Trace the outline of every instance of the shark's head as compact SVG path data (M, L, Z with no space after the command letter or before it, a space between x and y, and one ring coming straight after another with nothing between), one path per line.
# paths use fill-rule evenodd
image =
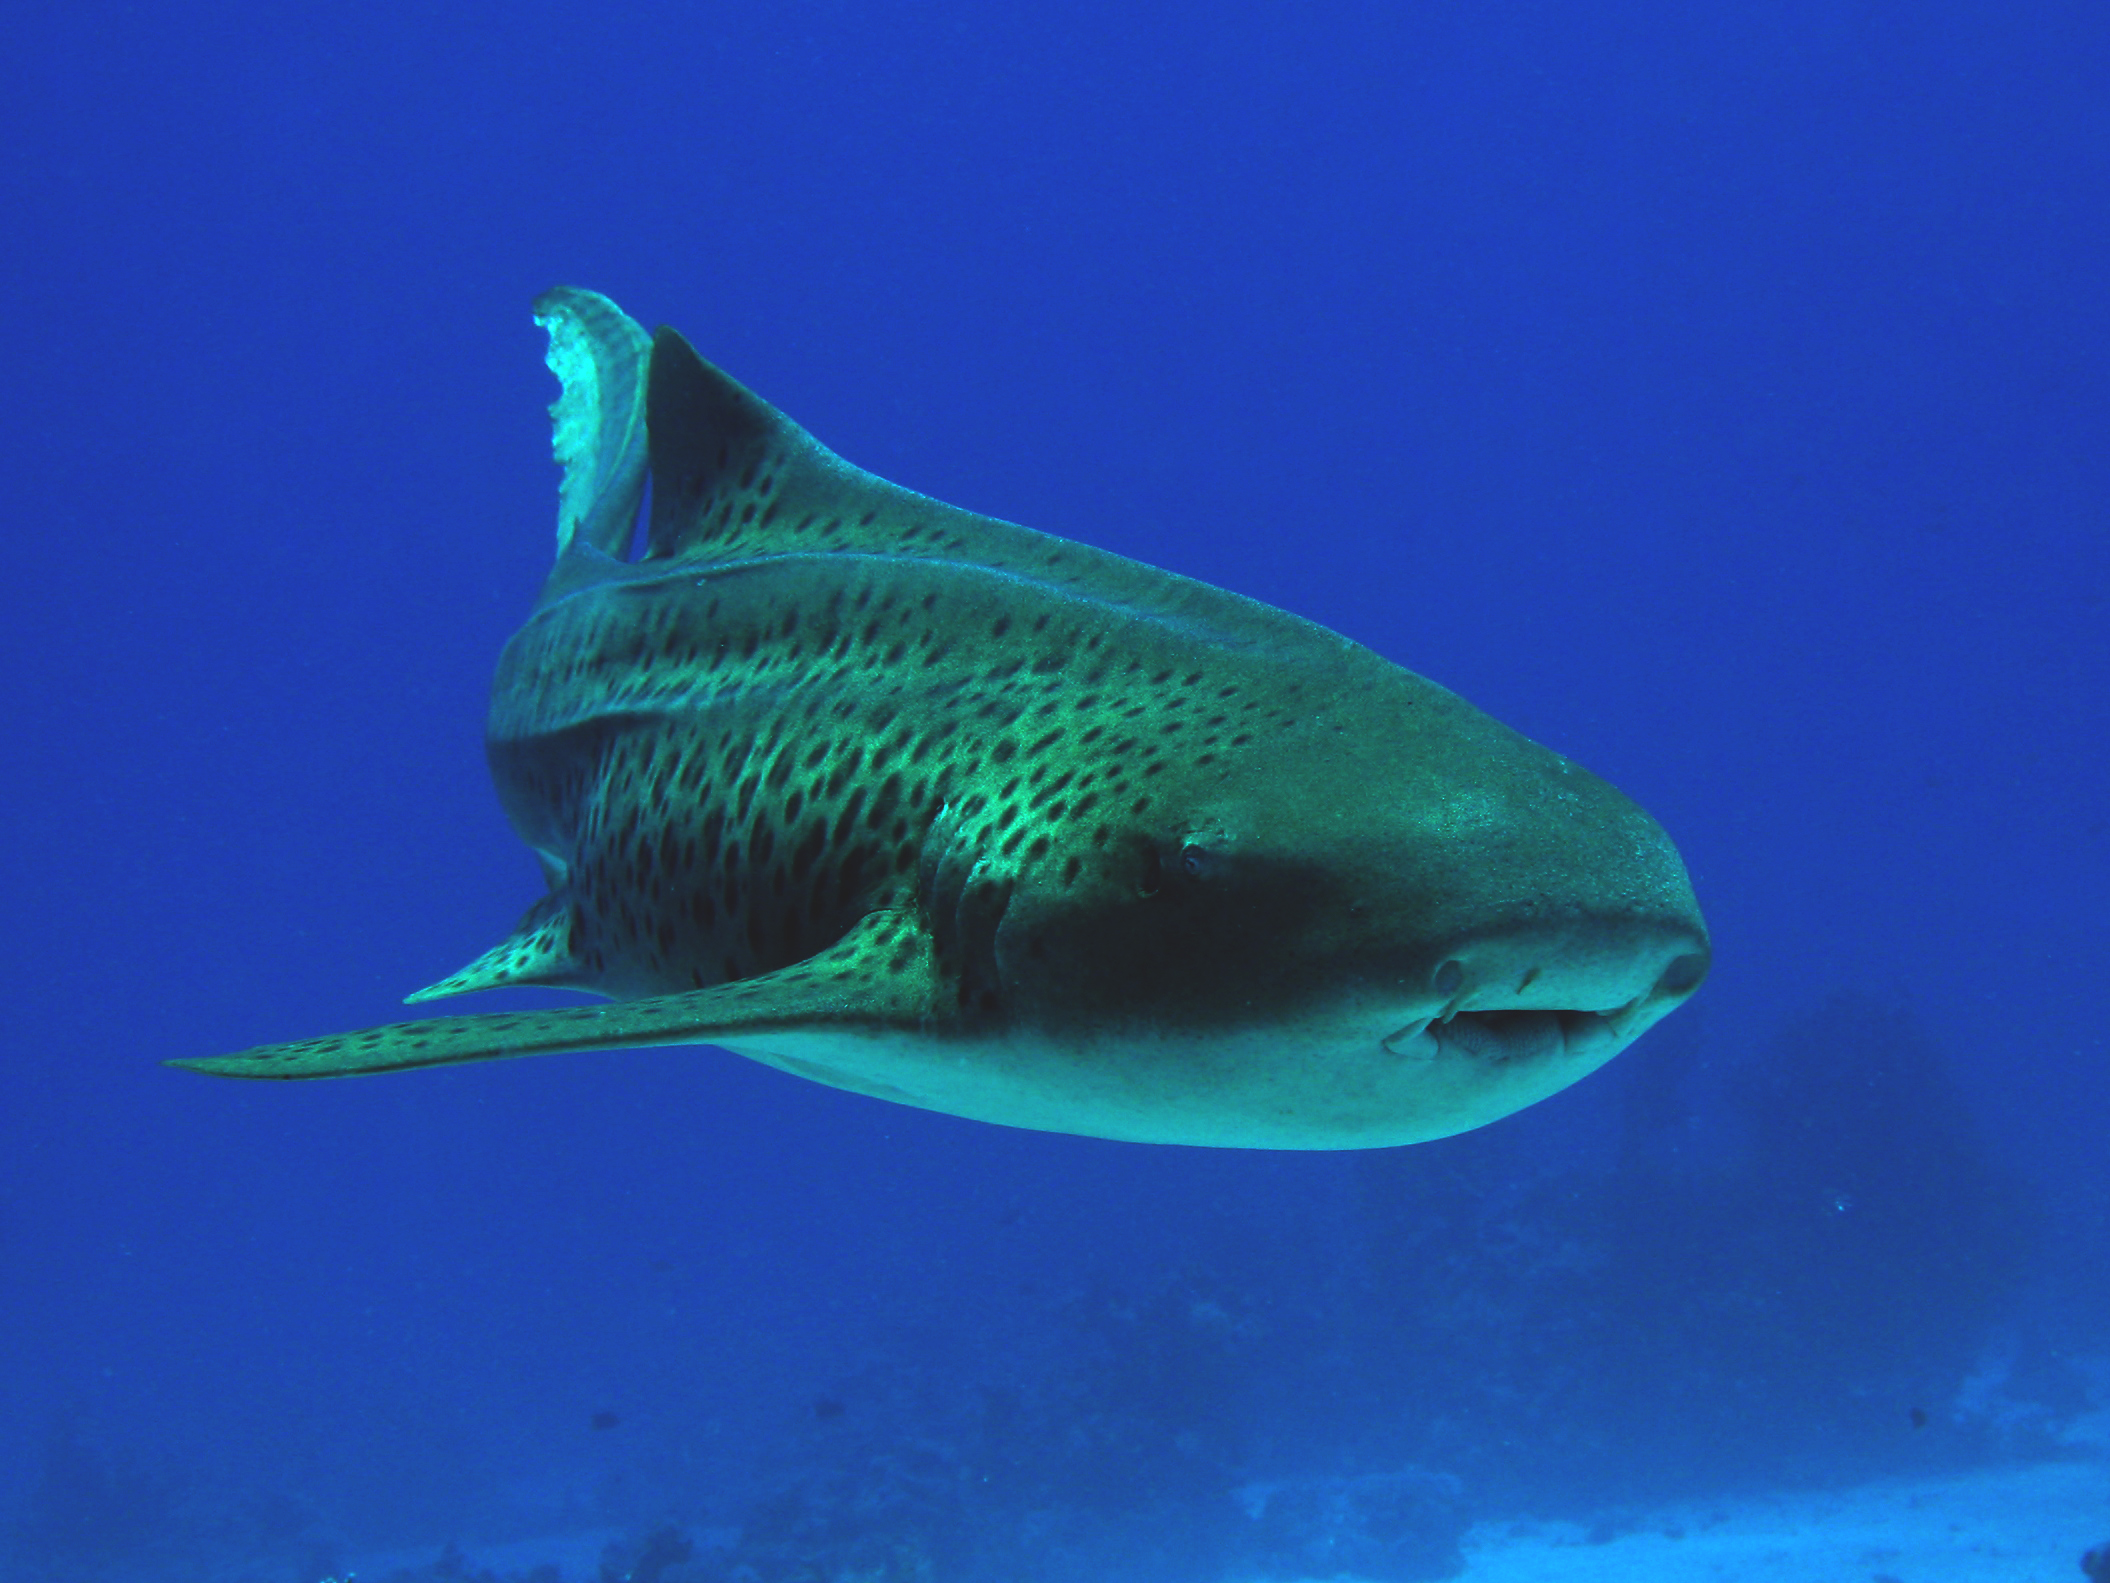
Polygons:
M1185 760L1152 779L1150 802L1063 883L1072 856L1059 847L1022 879L1005 912L996 947L1007 995L1022 1018L1089 1042L1111 1029L1128 1039L1155 1037L1163 1062L1178 1071L1180 1045L1192 1043L1188 1082L1223 1097L1209 1121L1211 1141L1226 1141L1226 1114L1245 1114L1251 1144L1314 1147L1419 1141L1481 1125L1542 1098L1600 1066L1695 991L1709 969L1710 943L1680 857L1660 827L1625 795L1570 761L1525 739L1431 682L1374 660L1212 764Z

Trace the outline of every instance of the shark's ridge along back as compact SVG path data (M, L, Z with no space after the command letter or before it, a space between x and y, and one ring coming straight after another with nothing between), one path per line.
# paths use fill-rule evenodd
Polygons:
M182 1064L226 1075L303 1078L559 1051L707 1041L853 1091L1010 1124L1150 1141L1317 1148L1413 1142L1492 1120L1584 1075L1689 996L1705 974L1710 948L1681 863L1658 826L1613 789L1430 683L1309 622L1160 570L930 500L847 464L665 329L651 338L605 299L567 287L536 304L563 389L552 413L560 486L559 557L539 605L500 659L487 741L506 812L541 859L549 888L507 940L413 1000L528 983L598 990L618 1007L433 1019ZM641 554L628 559L648 476L652 501Z
M653 338L647 424L651 435L652 506L646 560L723 563L792 555L860 555L966 563L1159 620L1184 622L1225 642L1320 637L1338 646L1335 636L1265 605L1073 541L954 507L889 482L844 461L781 412L699 357L678 333L662 328Z

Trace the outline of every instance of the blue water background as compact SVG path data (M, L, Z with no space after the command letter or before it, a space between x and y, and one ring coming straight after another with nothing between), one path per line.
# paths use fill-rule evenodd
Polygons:
M43 1546L105 1496L209 1550L199 1515L270 1495L356 1548L563 1521L633 1523L710 1501L736 1463L809 1456L832 1405L906 1400L874 1378L1022 1379L1164 1307L1241 1325L1242 1467L1345 1472L1361 1457L1449 1458L1493 1506L1585 1504L1676 1484L1818 1476L2015 1450L1956 1394L2011 1362L2044 1423L2090 1406L2072 1358L2110 1351L2105 999L2110 883L2110 14L2096 0L1331 6L254 6L37 2L13 10L0 72L6 573L1 590L9 977L0 1104L0 1516ZM499 937L541 887L487 786L479 735L491 666L547 571L555 506L534 295L556 281L589 285L695 344L851 460L929 494L1195 575L1316 618L1443 683L1628 790L1680 841L1716 936L1717 969L1699 999L1603 1075L1491 1132L1387 1160L1162 1150L1004 1131L835 1093L702 1049L502 1063L352 1083L236 1087L155 1063L374 1022ZM1886 1377L1862 1406L1658 1455L1608 1394L1550 1432L1633 1456L1560 1456L1504 1488L1499 1411L1434 1447L1371 1436L1345 1332L1415 1308L1412 1195L1463 1172L1479 1200L1555 1178L1603 1191L1637 1146L1634 1087L1653 1058L1687 1066L1654 1157L1784 1185L1738 1202L1801 1232L1880 1197L1912 1240L1949 1213L1875 1101L1817 1170L1755 1168L1737 1094L1790 1047L1820 1131L1876 1024L1938 1055L2024 1258L1905 1397ZM1845 1312L1963 1297L1969 1274L1928 1265L1851 1289ZM1633 1302L1709 1329L1673 1259ZM1797 1343L1818 1375L1839 1334L1813 1322ZM1527 1388L1561 1393L1557 1330Z

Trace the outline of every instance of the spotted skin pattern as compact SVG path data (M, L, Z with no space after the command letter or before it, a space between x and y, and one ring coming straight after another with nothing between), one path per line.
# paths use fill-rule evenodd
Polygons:
M693 578L615 596L613 609L563 610L509 656L537 675L508 671L516 697L565 697L580 718L506 725L491 745L498 777L574 840L559 856L569 875L575 967L543 978L643 993L743 979L811 956L874 907L918 905L931 919L949 975L972 997L976 930L965 920L1000 910L1004 875L1022 865L1050 869L1064 888L1140 861L1133 828L1153 812L1153 787L1172 764L1203 770L1288 721L1283 700L1252 697L1241 684L1114 641L1121 623L1059 594L1032 616L975 610L985 579L939 563L851 575L805 599L776 585L817 583L816 567L801 560L708 579L726 587L699 599ZM988 644L959 641L965 623L988 634Z

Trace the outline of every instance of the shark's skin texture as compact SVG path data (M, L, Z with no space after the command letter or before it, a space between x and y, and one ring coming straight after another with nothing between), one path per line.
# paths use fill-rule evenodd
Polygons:
M558 560L538 607L501 656L488 727L488 755L507 814L542 859L550 890L502 945L412 1000L522 983L596 990L618 1004L413 1022L177 1064L242 1078L320 1077L545 1052L708 1042L844 1089L994 1122L1139 1141L1279 1148L1367 1147L1429 1140L1495 1120L1586 1075L1689 996L1708 971L1710 945L1682 862L1660 827L1617 790L1428 681L1325 629L1234 594L925 498L851 467L664 330L651 339L602 297L563 288L537 304L564 391L553 411L562 483ZM630 554L648 473L652 499L642 553Z

